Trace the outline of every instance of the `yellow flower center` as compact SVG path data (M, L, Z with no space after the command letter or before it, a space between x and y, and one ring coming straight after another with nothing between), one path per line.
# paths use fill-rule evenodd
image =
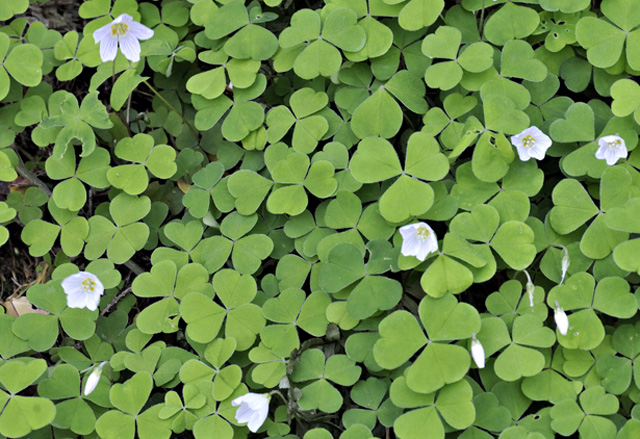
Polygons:
M535 145L535 141L536 142L534 137L530 135L526 135L522 140L522 143L525 148L531 148Z
M610 148L615 151L615 149L616 151L621 144L621 140L620 139L616 139L616 140L609 142L608 143L609 148Z
M428 238L430 234L430 231L424 226L419 226L417 229L417 236L422 239L424 240Z
M88 293L93 292L96 286L96 282L90 278L87 278L81 282L83 292Z
M112 35L116 36L117 35L123 36L128 30L128 25L124 23L116 23L111 25Z

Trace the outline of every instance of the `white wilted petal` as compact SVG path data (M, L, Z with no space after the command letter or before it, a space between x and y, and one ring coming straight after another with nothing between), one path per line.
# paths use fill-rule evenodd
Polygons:
M475 336L475 333L473 335L471 346L471 353L472 357L478 368L485 368L485 354L484 349L481 343Z
M599 147L595 154L596 159L606 160L607 165L611 166L615 165L618 159L627 157L628 153L624 139L617 135L609 135L599 138L598 143Z
M118 45L124 55L130 62L139 62L141 49L139 40L146 40L152 37L154 33L153 30L139 23L133 21L133 18L127 14L122 14L115 19L110 23L94 31L93 36L95 43L100 45L100 53L102 62L113 61L117 54Z
M423 262L430 253L438 251L438 244L436 236L432 228L424 222L417 223L406 225L399 229L403 239L401 250L401 254L405 256L414 256L421 261Z
M247 426L251 432L255 433L260 428L267 418L269 407L269 401L270 399L268 395L253 393L248 393L232 400L232 406L239 407L236 412L235 417L238 423L247 423Z
M552 145L551 139L539 129L533 126L526 129L520 133L511 137L511 143L515 146L521 161L528 161L531 157L541 161L544 157L548 148Z
M64 279L61 284L64 291L67 297L67 306L71 308L87 308L93 311L97 310L101 297L104 292L104 287L98 277L91 273L81 271Z

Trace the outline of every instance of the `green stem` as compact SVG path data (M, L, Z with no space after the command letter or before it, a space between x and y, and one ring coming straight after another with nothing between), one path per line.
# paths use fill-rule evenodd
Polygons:
M485 5L485 0L483 0L482 6L480 19L479 26L480 39L482 42L482 37L484 21Z
M188 127L196 139L199 137L197 132L193 126L186 119L182 113L181 113L167 100L153 87L152 87L146 80L142 82L166 105L173 111L180 116L183 121Z
M26 167L21 161L16 168L17 173L28 180L32 183L39 187L48 197L51 197L52 193L48 186L37 177L29 170Z

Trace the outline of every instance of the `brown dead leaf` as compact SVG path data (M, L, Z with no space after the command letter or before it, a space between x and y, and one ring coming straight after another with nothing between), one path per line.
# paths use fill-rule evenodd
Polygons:
M17 317L28 313L49 314L47 311L34 307L24 295L20 297L11 297L6 300L3 304L6 310L7 314Z

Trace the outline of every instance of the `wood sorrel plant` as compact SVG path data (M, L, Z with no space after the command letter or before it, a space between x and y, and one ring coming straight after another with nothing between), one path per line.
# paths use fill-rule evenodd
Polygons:
M0 337L0 437L150 438L423 439L461 438L552 439L558 435L602 439L640 438L638 286L640 270L640 84L640 15L636 0L324 0L162 0L92 0L83 2L0 0L0 243L2 247Z

